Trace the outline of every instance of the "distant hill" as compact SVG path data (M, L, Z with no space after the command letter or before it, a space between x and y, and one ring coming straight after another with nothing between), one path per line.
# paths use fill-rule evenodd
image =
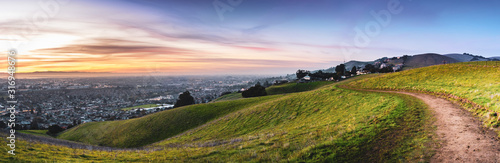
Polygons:
M411 57L406 61L404 66L410 68L414 68L425 67L434 65L443 64L444 60L447 63L454 63L461 62L457 60L443 55L431 53L427 53L429 54L425 54L415 55Z
M368 64L373 64L376 62L374 61L357 61L353 60L345 63L344 62L346 70L351 70L353 66L359 67L363 67ZM335 66L327 69L321 69L322 72L327 73L335 73L335 68L336 68ZM315 73L319 71L320 70L315 70L310 72Z
M461 62L478 61L490 61L500 59L500 58L490 57L492 58L487 58L482 56L469 54L467 53L463 53L465 54L446 54L445 56L456 59L457 60Z
M475 55L467 53L461 53L463 54L456 53L444 54L444 55L433 53L426 53L424 54L419 54L411 56L406 55L404 56L388 58L389 57L384 57L377 59L373 61L358 61L354 60L344 63L346 71L350 71L354 66L364 68L366 65L371 64L379 67L384 64L392 67L396 69L403 67L403 69L410 69L423 67L442 64L444 60L447 64L452 63L462 62L481 61L500 61L500 56L487 58L479 55ZM335 66L327 69L320 69L326 73L335 73ZM319 71L319 70L315 70L310 73L315 73Z
M469 56L471 55L457 54L445 54L447 55L443 55L454 59L455 59L461 62L466 62L470 61L475 57Z
M355 60L347 62L346 61L345 66L347 70L351 70L352 68L352 67L356 66L357 67L363 67L368 64L374 64L375 61L364 62L362 61L353 61Z
M491 57L488 59L500 61L500 56L496 56L498 57Z

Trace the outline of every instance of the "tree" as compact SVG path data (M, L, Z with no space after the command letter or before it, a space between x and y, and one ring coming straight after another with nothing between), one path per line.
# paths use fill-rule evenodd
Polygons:
M382 73L386 73L393 72L394 71L392 67L391 66L387 66L385 67L379 70L381 71L378 72Z
M357 74L357 70L356 66L353 66L352 70L351 68L351 74Z
M182 93L179 97L177 101L174 106L174 107L178 107L190 105L195 104L194 98L191 95L189 91L186 91Z
M369 71L372 73L374 73L378 71L378 70L375 66L371 64L367 64L367 66L366 64L364 70Z
M345 74L345 65L343 64L341 64L335 67L335 69L336 73L340 76L344 76Z
M301 69L297 70L296 75L298 79L300 79L310 74L310 72L306 70L299 70Z
M265 89L266 88L260 85L255 85L255 86L250 88L247 90L242 92L242 96L246 98L248 97L252 97L265 96L267 95L267 93Z
M65 130L64 129L57 125L53 125L49 127L48 130L47 134L55 136L56 134L61 132Z

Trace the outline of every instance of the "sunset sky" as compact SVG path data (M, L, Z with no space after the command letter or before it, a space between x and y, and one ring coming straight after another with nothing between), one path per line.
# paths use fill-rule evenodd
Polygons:
M399 56L431 52L444 54L451 53L470 53L487 57L500 56L500 1L485 0L481 1L463 0L438 1L422 0L309 0L165 0L18 0L0 2L0 45L2 53L6 54L8 50L14 48L18 50L18 72L56 71L103 72L128 73L159 73L168 75L197 74L278 74L294 73L298 69L322 69L334 66L344 61L355 60L367 61L386 56ZM355 43L359 37L356 29L371 32L362 45ZM390 13L390 20L384 15L377 17L385 21L381 23L373 14ZM6 57L2 57L0 63L5 73L7 65ZM392 5L398 12L388 12Z

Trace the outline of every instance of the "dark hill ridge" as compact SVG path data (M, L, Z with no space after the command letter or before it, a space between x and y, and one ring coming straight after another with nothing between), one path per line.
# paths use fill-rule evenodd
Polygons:
M461 62L466 62L470 61L475 57L469 56L471 55L457 54L446 54L445 56L455 59Z
M443 55L431 53L427 53L429 54L425 54L415 55L409 58L406 62L404 66L410 68L415 68L424 67L441 64L446 63L454 63L461 62L457 60Z
M430 66L434 65L443 64L444 62L449 63L465 62L476 61L499 61L500 57L493 57L487 58L482 56L469 54L470 53L461 53L463 54L455 53L445 54L443 55L435 53L426 53L424 54L419 54L411 56L407 56L393 57L391 58L385 57L372 61L358 61L354 60L344 63L347 71L351 70L353 66L360 67L362 68L368 64L376 65L378 68L382 62L389 65L394 65L403 64L404 69L409 69ZM328 72L331 73L335 72L335 67L329 67L331 68L321 70L324 72ZM314 73L320 70L316 70L311 72Z

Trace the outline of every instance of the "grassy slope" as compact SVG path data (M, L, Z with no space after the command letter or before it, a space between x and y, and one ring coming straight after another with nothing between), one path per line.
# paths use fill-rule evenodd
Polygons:
M289 93L302 92L316 89L326 85L332 84L334 82L328 81L316 81L318 82L302 83L295 83L295 82L278 85L273 86L266 88L266 93L267 91L268 95L282 94Z
M41 161L63 160L68 161L102 161L106 160L117 161L186 161L190 162L211 161L323 161L331 160L352 162L361 161L386 161L417 160L429 157L431 153L427 152L429 144L429 131L426 126L428 113L422 103L406 96L381 93L352 91L338 88L333 85L329 85L313 91L262 98L253 98L185 107L171 110L179 112L197 112L197 110L207 111L235 103L246 103L241 108L220 118L207 124L191 130L185 134L151 145L151 147L160 147L160 150L137 151L97 151L77 149L70 149L65 147L35 143L29 145L24 141L18 141L17 148L18 153L16 157L5 156L6 152L3 148L0 155L0 161L6 161L14 159L18 161L36 160ZM168 120L182 114L174 114L167 111L152 115L158 119L166 119L174 126L186 124ZM149 132L142 129L156 131L154 125L146 125L136 131L124 132L120 134L143 132ZM107 124L98 127L102 130L94 133L103 132L110 134ZM141 124L141 122L129 121L130 124ZM142 121L150 118L136 119ZM185 122L181 118L176 120Z
M417 91L440 95L447 98L461 102L463 106L476 113L481 117L487 126L496 126L500 125L498 116L500 112L500 62L469 62L453 64L440 65L405 71L384 75L374 78L370 78L350 83L351 86L372 89L387 89L396 90ZM494 115L495 111L497 116Z
M237 110L260 103L265 102L278 96L267 96L265 97L253 98L207 104L195 105L168 110L138 118L127 120L99 122L92 122L74 127L59 135L58 138L98 145L117 147L138 147L156 142L180 133Z
M240 99L243 98L241 93L233 92L233 93L222 96L214 100L213 102L227 101Z
M40 136L52 137L51 136L46 134L48 131L49 130L19 130L18 132L24 133L26 134L30 134Z
M295 83L295 82L278 85L274 85L267 88L266 89L266 93L267 91L268 95L273 95L289 93L301 92L313 90L321 87L327 85L331 84L334 82L326 81L316 81L318 82L302 83ZM225 101L239 99L243 98L241 94L242 93L230 93L232 94L225 95L215 100L214 101L214 102L221 101Z

